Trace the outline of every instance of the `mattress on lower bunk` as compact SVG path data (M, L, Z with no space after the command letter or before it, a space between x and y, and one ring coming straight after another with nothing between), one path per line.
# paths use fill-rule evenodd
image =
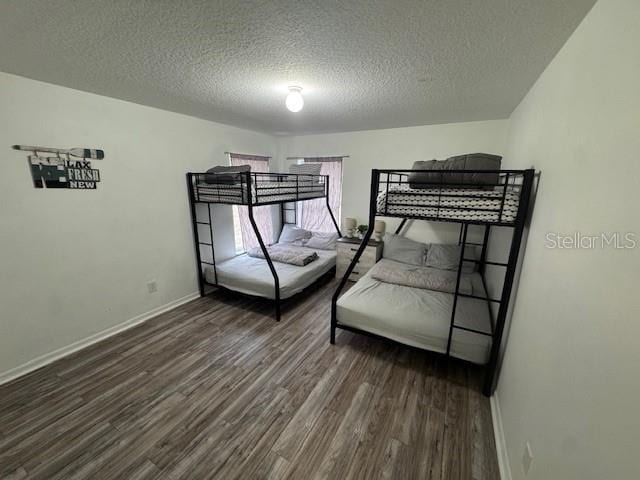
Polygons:
M433 351L446 353L453 299L453 294L386 283L371 278L372 269L344 294L337 302L337 317L338 323L370 332L409 345ZM491 345L491 337L454 328L451 350L452 356L479 364L487 364ZM486 301L459 297L456 312L456 325L490 333L492 328ZM479 274L474 272L471 276L474 295L485 295L485 291ZM383 258L377 265L393 268L395 262Z
M257 182L252 183L252 200L254 204L310 198L318 198L324 195L325 185L314 181L299 181L299 182L283 180L278 182L272 181ZM198 200L201 201L225 203L244 204L248 202L248 198L246 184L218 184L198 183L196 186Z
M216 264L218 285L247 294L273 299L275 299L274 280L266 260L243 254ZM307 287L334 267L336 263L336 250L305 249L311 252L315 251L319 258L305 266L298 266L275 262L273 264L279 277L280 293L281 299L289 298ZM205 278L208 283L216 284L213 266L206 266L205 271Z
M511 186L505 195L503 188L499 187L489 190L475 189L447 188L414 189L407 185L396 185L379 193L377 200L377 212L381 215L386 214L452 220L461 220L510 223L515 221L519 203L519 193L518 186ZM504 205L500 213L503 196L504 194Z

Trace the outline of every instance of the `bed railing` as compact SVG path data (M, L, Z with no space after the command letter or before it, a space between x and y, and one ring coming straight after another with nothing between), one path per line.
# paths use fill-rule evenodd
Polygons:
M235 173L220 172L222 173L191 173L187 174L193 186L193 201L198 202L225 204L247 205L251 201L253 205L265 205L310 200L318 198L328 197L329 187L329 177L325 175L250 172Z
M514 225L520 196L525 180L525 170L378 170L379 174L375 185L376 197L375 212L380 216L420 219L426 220L478 224L489 223L508 226ZM410 175L418 173L422 178L410 178ZM470 178L482 179L482 181L467 180Z

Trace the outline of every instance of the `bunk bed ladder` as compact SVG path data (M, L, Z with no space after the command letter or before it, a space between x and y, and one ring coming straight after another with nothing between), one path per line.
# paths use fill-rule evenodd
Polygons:
M459 297L478 299L487 301L489 310L489 318L491 318L490 302L498 302L500 301L483 296L468 294L464 294L459 291L462 274L462 269L465 262L470 262L479 263L483 269L482 261L485 261L487 240L488 240L488 227L485 231L481 260L469 259L465 258L466 245L482 245L477 243L467 242L469 223L462 223L459 238L460 252L458 268L456 278L456 286L453 294L454 296L451 315L449 332L447 342L446 355L450 357L452 340L454 329L461 330L476 334L493 337L493 324L491 333L455 324L455 316Z
M194 239L194 243L198 275L198 284L200 295L205 297L205 281L202 264L213 266L214 271L215 285L218 281L215 259L215 253L211 209L209 203L206 203L207 207L207 221L204 222L197 219L196 203L200 203L194 195L193 174L187 172L187 183L189 195L190 207ZM209 242L201 241L199 234L199 225L206 225L209 229ZM211 262L203 260L200 249L202 245L211 249Z

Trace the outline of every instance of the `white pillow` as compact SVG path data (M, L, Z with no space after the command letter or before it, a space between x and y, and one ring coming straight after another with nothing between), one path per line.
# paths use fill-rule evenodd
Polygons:
M312 234L310 238L306 242L303 246L310 248L314 248L322 250L336 250L336 242L339 237L338 233L334 232L311 232Z
M312 236L312 232L295 226L290 224L284 224L279 238L278 243L285 244L291 244L301 246Z

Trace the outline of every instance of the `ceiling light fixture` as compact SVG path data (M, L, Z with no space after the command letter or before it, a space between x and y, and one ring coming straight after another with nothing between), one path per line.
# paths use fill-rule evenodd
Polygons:
M293 86L289 86L289 93L286 98L285 104L287 109L292 112L297 112L301 111L304 105L304 100L301 93L302 89L301 87Z

